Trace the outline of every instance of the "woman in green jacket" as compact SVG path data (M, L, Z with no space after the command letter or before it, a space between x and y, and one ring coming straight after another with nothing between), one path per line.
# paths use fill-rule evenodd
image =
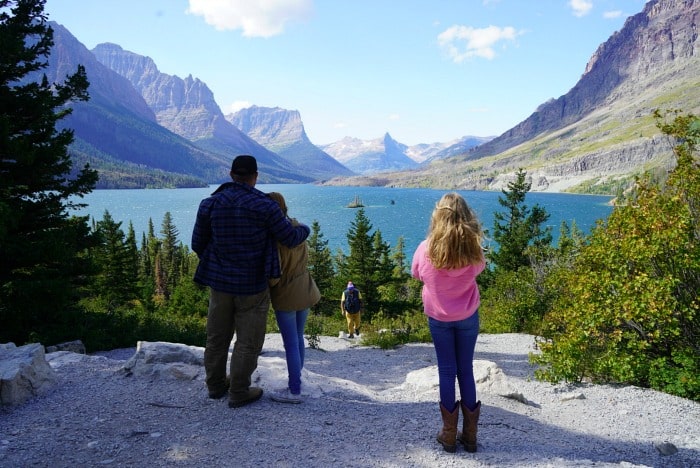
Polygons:
M275 312L276 320L282 336L285 352L288 374L288 388L272 393L271 398L275 401L286 403L298 403L302 402L301 393L301 370L303 369L305 348L304 335L305 325L310 307L316 304L320 299L320 292L308 269L308 247L306 241L293 248L288 248L280 244L278 247L282 274L278 281L270 287L271 302ZM286 203L284 198L279 192L272 192L268 195L279 204L284 215L288 216ZM296 219L290 218L291 223L295 226L299 224Z

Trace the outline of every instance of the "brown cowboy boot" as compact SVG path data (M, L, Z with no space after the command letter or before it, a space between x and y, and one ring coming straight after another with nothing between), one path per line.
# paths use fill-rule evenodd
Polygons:
M457 402L453 411L450 413L441 403L440 408L443 422L443 426L437 436L437 440L443 447L446 452L454 453L456 450L456 444L457 428L459 416L459 402Z
M474 410L470 410L467 406L462 403L460 405L462 409L463 417L463 427L462 432L458 434L458 439L464 446L466 451L473 453L477 451L477 427L480 414L481 402L478 401Z

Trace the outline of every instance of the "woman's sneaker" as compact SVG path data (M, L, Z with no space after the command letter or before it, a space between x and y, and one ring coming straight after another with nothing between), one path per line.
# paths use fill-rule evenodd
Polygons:
M302 402L302 398L300 394L295 394L291 393L290 389L287 388L282 390L276 391L271 393L271 399L276 402L287 403L298 404Z

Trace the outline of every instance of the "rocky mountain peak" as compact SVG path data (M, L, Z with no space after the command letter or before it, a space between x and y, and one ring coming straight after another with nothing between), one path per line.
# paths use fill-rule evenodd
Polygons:
M111 43L103 43L98 45L91 51L99 60L99 61L109 68L115 71L119 68L118 73L133 83L136 88L141 88L158 77L160 73L155 63L151 58L126 51L121 46Z
M63 26L54 22L48 22L54 31L54 46L49 57L49 67L45 71L48 76L57 80L75 72L75 62L84 65L90 83L89 92L92 100L99 100L108 104L125 108L142 118L155 122L155 115L141 96L126 79L113 72L96 60L95 56L82 44Z
M601 73L610 74L612 69L617 69L621 78L641 73L654 73L671 62L691 57L697 54L697 37L698 0L688 0L681 2L677 0L649 1L642 12L627 19L623 28L614 34L596 50L587 64L584 74ZM683 4L684 13L679 14L679 3Z
M403 170L417 167L417 162L407 155L408 147L394 140L387 131L383 137L371 140L363 140L350 137L346 137L339 141L322 147L322 149L356 173L367 174L396 170Z
M174 132L188 139L193 140L213 135L216 129L217 122L224 119L211 91L202 81L189 75L185 79L161 73L151 58L129 52L114 44L99 44L92 51L99 61L129 80L140 93L155 113L159 123Z

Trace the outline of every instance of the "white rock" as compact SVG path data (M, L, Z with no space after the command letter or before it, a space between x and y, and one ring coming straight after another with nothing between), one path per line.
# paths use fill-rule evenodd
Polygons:
M175 343L138 341L135 355L124 364L123 371L142 376L153 376L183 380L194 380L203 374L204 348Z
M11 343L7 343L0 346L0 405L18 405L33 397L47 392L56 381L56 375L46 360L43 346L39 342L18 347Z

